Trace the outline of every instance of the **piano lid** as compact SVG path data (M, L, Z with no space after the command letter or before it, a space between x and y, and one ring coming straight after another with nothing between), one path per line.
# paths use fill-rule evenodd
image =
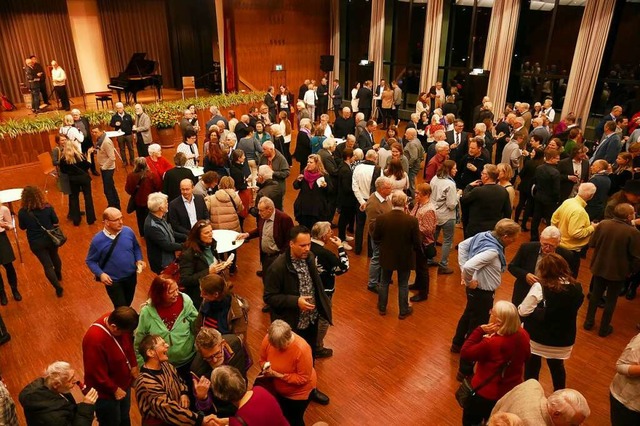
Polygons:
M158 62L154 61L145 59L146 53L137 52L133 54L129 61L129 62L123 73L130 77L137 76L142 76L154 74Z

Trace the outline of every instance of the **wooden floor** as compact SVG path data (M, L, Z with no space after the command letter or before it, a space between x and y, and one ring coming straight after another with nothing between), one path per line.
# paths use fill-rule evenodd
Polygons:
M431 291L428 301L414 304L414 315L403 321L397 319L397 286L391 286L389 313L384 319L377 314L376 296L366 290L368 257L350 254L351 270L337 279L337 288L333 301L334 326L329 331L325 346L335 349L333 358L317 360L318 387L332 398L329 406L311 404L306 415L307 425L323 420L331 425L453 425L461 423L461 411L453 396L458 384L455 378L459 358L449 352L452 335L466 302L456 261L457 251L452 251L451 258L454 275L436 277L436 268L431 268ZM24 232L18 231L25 263L15 262L24 301L12 301L0 310L13 339L0 348L0 369L6 384L16 402L19 391L42 372L47 365L56 360L67 360L82 372L81 340L88 326L98 317L112 308L103 286L94 281L84 261L91 237L102 228L100 223L75 227L65 219L67 208L50 180L48 199L54 205L70 241L62 248L64 297L57 299L36 259L29 251ZM636 333L635 323L640 320L639 302L620 299L613 321L614 334L605 339L582 329L586 305L581 308L578 321L580 325L573 355L567 363L567 385L582 392L589 402L592 414L587 425L609 425L608 387L615 372L615 362L627 343ZM258 242L254 240L244 245L238 252L238 273L234 278L236 292L249 300L252 305L250 315L249 344L255 356L268 325L268 315L260 312L262 285L254 273L258 268ZM18 170L0 171L0 190L36 184L43 188L45 181L38 165L32 165ZM144 300L153 275L147 270L141 276L133 306L137 309ZM94 178L93 189L96 211L101 212L106 206L100 178ZM510 299L514 278L506 273L496 299ZM122 167L115 174L123 208L128 198L123 190L126 171ZM288 181L285 210L291 213L296 193ZM586 293L590 276L587 262L583 260L580 278ZM548 369L543 367L541 381L549 394L552 390ZM126 225L135 228L135 217L126 214ZM141 424L136 407L132 411L133 424ZM512 259L518 244L507 249L507 260ZM461 229L456 229L455 243L461 241ZM173 158L171 150L163 150L167 159ZM245 227L251 230L255 222L251 219ZM519 243L529 240L527 235L521 235ZM250 378L258 372L254 366ZM22 408L17 409L23 422Z

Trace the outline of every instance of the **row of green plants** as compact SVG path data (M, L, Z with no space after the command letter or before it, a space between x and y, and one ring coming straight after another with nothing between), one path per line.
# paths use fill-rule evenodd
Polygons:
M211 105L216 105L220 108L230 108L238 105L262 102L265 94L261 92L252 92L248 93L233 93L180 100L154 103L144 105L145 112L150 116L153 126L159 129L173 127L179 123L184 111L189 105L194 104L197 110L208 110ZM54 114L45 114L34 117L30 117L17 120L11 119L0 123L0 139L15 138L24 134L35 134L59 129L62 125L64 112L58 112ZM91 124L100 124L107 125L115 111L105 110L89 110L83 113ZM135 114L133 106L126 106L125 110L131 115Z

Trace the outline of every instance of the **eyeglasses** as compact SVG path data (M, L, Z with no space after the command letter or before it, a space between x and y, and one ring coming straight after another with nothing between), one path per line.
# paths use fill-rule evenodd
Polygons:
M207 361L212 361L223 357L224 355L223 348L221 344L220 347L218 351L214 353L207 357L203 357L204 360Z

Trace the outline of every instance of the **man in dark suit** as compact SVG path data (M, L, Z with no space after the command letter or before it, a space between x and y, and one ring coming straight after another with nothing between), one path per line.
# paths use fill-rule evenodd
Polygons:
M245 114L241 116L240 121L236 124L234 132L235 132L238 141L239 141L244 138L248 135L249 131L248 129L250 120L249 115Z
M276 121L277 109L274 94L274 86L269 86L266 94L264 100L265 105L267 105L269 112L269 118L272 123Z
M622 107L616 105L611 109L610 113L603 117L602 119L595 128L595 136L597 140L601 140L605 131L605 125L608 121L612 121L615 123L616 119L622 114Z
M551 253L556 253L563 257L568 263L574 277L577 277L579 265L575 260L575 256L568 250L559 246L561 235L559 229L553 226L548 226L540 233L540 242L528 242L521 245L508 267L509 272L516 278L512 298L512 302L516 307L522 302L535 282L539 282L539 278L535 274L536 266L541 258Z
M588 181L589 177L589 162L584 147L576 146L573 153L567 153L571 156L560 161L557 167L561 177L560 180L560 203L569 198L574 187L577 184Z
M381 97L386 85L386 81L383 79L381 79L379 85L377 86L374 94L374 98L376 103L376 108L378 112L380 115L382 111L381 106ZM380 116L379 116L375 118L380 118Z
M333 102L333 106L334 112L337 112L340 108L342 104L343 96L343 91L342 87L340 87L338 78L333 81L333 94L331 95Z
M551 136L549 132L543 125L543 118L537 117L532 120L533 129L529 135L539 135L542 140L542 144L546 146Z
M377 123L373 120L369 120L366 125L366 131L361 132L357 139L358 148L362 149L363 153L366 153L369 149L373 149L373 145L375 144L374 133L377 127Z
M180 184L185 179L190 179L194 184L197 184L198 180L193 174L192 170L183 166L186 164L187 159L185 154L181 152L177 152L174 156L174 161L175 167L165 172L163 180L163 187L162 192L168 196L169 203L180 196Z
M472 237L481 232L492 230L500 219L505 218L510 218L511 214L511 207L509 195L506 189L497 184L499 174L496 166L491 164L485 164L482 170L480 180L472 182L466 187L460 200L462 209L463 231L465 239Z
M614 164L619 153L620 153L622 146L620 136L616 131L616 125L615 121L607 121L604 126L604 135L595 150L590 160L591 165L595 160L604 159L610 164Z
M358 105L359 109L364 115L364 120L369 120L371 113L373 97L372 89L372 82L368 79L361 87L357 92L356 97L359 101Z
M316 121L318 121L321 115L327 113L328 109L328 95L329 89L327 79L323 77L316 91L318 99L317 98L316 113Z
M309 84L311 84L311 82L309 79L305 79L302 85L300 86L298 96L298 100L303 100L304 98L305 93L307 92Z
M558 151L551 149L547 149L544 154L544 163L536 168L534 179L535 188L533 216L531 227L531 241L538 241L539 237L539 226L542 219L544 218L547 225L551 224L551 218L554 212L560 204L560 187L561 177L557 167L560 157Z
M349 107L342 108L342 115L339 114L339 109L335 109L335 104L334 107L334 112L336 113L336 117L333 126L333 133L334 137L339 138L345 138L349 134L355 134L355 120Z
M481 175L484 165L488 163L486 159L482 154L483 145L481 140L476 140L476 138L472 138L468 144L467 152L460 151L460 160L458 160L457 166L458 172L456 176L456 181L458 189L464 189L471 183L481 178Z
M392 210L377 217L372 237L380 247L380 262L382 269L381 280L378 289L378 310L381 315L385 315L388 301L388 290L393 271L397 271L398 279L398 285L399 319L404 319L412 314L413 310L408 304L408 283L410 272L415 269L415 251L421 250L421 241L418 220L414 217L404 212L407 204L407 197L404 192L397 190L390 195Z
M193 183L191 179L183 179L180 183L180 188L181 196L175 199L169 203L168 219L170 224L176 232L188 235L195 223L199 220L209 220L209 213L205 203L204 197L199 195L193 194Z
M310 250L311 246L311 240L310 231L302 225L291 228L289 245L285 251L274 260L269 270L265 272L265 286L264 301L271 307L271 321L278 319L290 324L292 330L306 341L311 348L313 357L317 357L317 341L319 318L324 318L330 325L332 322L331 303L324 290L314 255ZM325 405L329 403L329 398L315 388L309 396L311 400Z
M445 133L447 141L450 147L450 152L449 157L453 160L457 162L467 153L468 149L468 133L464 131L464 121L460 119L456 119L454 122L454 129Z

